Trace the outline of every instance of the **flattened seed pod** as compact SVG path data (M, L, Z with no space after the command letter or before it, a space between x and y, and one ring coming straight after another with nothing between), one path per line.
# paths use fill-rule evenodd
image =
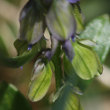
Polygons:
M63 41L69 39L74 33L75 35L76 27L76 23L74 17L74 15L72 13L72 8L70 4L67 0L54 0L52 5L46 17L46 19L47 25L53 37L57 39L58 40Z
M39 41L43 35L44 29L43 22L42 18L43 18L42 12L37 8L36 3L35 5L33 1L29 1L24 7L22 11L21 10L20 19L20 34L19 36L21 40L26 40L31 44L33 44Z
M31 101L35 102L41 100L46 94L51 84L52 75L52 71L49 63L45 64L39 59L40 60L36 61L34 68L33 74L34 73L30 83L30 87L28 92L28 96Z

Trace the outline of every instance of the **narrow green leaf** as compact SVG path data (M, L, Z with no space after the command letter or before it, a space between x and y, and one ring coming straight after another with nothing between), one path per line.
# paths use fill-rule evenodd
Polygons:
M14 68L19 67L30 61L36 56L37 56L38 53L42 51L42 50L46 48L45 44L45 40L43 39L42 38L39 42L34 45L33 46L31 50L28 50L28 49L24 52L22 53L24 54L15 57L11 57L13 58L4 55L4 54L1 53L0 56L0 63L6 66L11 67L16 67ZM25 47L20 47L23 48Z
M51 83L52 73L51 68L49 63L45 65L45 64L38 61L37 61L34 68L35 68L33 77L32 77L29 90L28 95L29 99L34 102L37 101L41 100L46 94L49 88Z
M14 38L18 37L17 36L17 26L12 22L7 20L7 25L12 33Z
M102 16L101 16L95 19L87 25L85 30L80 36L80 38L89 39L87 40L92 40L97 43L96 44L96 45L93 46L94 49L97 53L100 58L101 62L105 62L104 61L110 49L110 20L109 15L104 15Z
M32 110L31 106L30 105L23 95L16 89L16 87L11 84L8 84L3 82L1 83L0 84L0 110Z
M2 53L8 56L9 55L5 44L4 43L4 42L1 36L0 37L0 55Z
M102 65L101 65L98 57L94 51L93 51L91 47L85 45L78 42L72 43L73 45L73 47L75 52L75 56L72 62L74 69L78 76L83 79L88 80L92 78L101 74L103 69L102 70Z

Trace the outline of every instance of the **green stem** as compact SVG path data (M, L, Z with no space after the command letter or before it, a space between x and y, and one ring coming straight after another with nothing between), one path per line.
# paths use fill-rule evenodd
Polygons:
M62 73L61 60L61 52L60 47L57 47L56 53L55 54L52 59L53 62L55 67L55 74L56 86L56 90L57 90L61 87L63 83L62 78L63 77Z

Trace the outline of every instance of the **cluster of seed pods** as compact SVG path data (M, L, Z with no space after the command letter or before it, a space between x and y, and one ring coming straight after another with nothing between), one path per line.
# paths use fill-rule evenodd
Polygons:
M80 0L29 0L22 10L20 16L20 34L19 36L20 40L26 40L29 44L30 45L32 45L38 42L44 35L45 29L48 29L49 33L50 33L53 45L56 44L52 49L45 54L48 59L51 59L52 55L53 56L58 43L56 42L58 42L62 45L62 49L63 49L66 55L70 61L72 60L74 55L73 48L71 44L71 38L74 42L74 38L76 33L76 23L73 12L73 5L79 1ZM29 47L30 50L30 46Z

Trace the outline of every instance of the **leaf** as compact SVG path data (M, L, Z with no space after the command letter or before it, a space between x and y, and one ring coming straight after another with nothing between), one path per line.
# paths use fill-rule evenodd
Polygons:
M13 35L14 38L18 37L17 36L17 26L12 22L7 20L6 23L7 21L7 26L8 26L10 30Z
M96 45L93 46L94 49L100 58L101 62L104 62L105 58L106 60L106 56L107 56L110 49L110 20L109 15L104 15L102 16L101 16L95 19L87 25L85 30L80 36L80 38L89 39L87 40L92 40L97 43L96 44Z
M73 47L75 52L75 56L72 62L74 69L77 75L81 78L85 80L88 80L92 78L101 74L103 70L102 67L102 66L99 60L97 55L96 54L92 49L91 47L85 45L78 42L72 43L73 45Z
M8 84L4 82L0 83L0 110L32 110L32 109L29 103L25 98L16 88L16 87L11 84Z
M12 33L11 25L13 25L9 20L5 20L3 19L2 21L0 20L2 22L3 22L0 26L0 39L3 39L1 40L5 43L4 44L9 56L10 56L14 53L12 52L15 52L15 48L13 46L13 42L14 42L16 38L13 32ZM15 26L14 30L16 28ZM1 43L0 46L2 45Z
M45 64L40 62L39 64L39 61L37 61L34 68L35 68L33 77L32 78L30 84L30 86L28 94L29 99L34 102L37 101L41 100L46 94L49 88L51 83L52 73L51 68L49 63L45 65Z
M14 68L19 67L30 61L36 56L37 56L38 53L42 51L42 50L46 48L45 44L45 40L43 39L42 38L39 42L34 45L33 46L31 50L27 50L24 52L22 53L24 54L15 57L11 57L5 56L5 55L1 53L0 56L0 63L3 65L10 67L16 67ZM20 47L23 48L25 47ZM19 46L19 43L18 44Z
M2 53L8 56L9 55L5 44L4 43L4 42L1 36L0 37L0 55Z

